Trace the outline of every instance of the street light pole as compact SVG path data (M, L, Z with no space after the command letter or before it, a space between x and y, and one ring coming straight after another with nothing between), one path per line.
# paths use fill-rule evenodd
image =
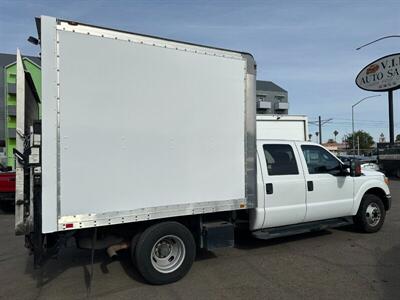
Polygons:
M356 106L365 100L376 97L380 97L381 96L380 94L378 95L369 96L364 98L363 98L354 104L352 106L352 145L353 155L355 152L355 137L354 120L354 107Z
M352 108L352 151L354 156L355 151L354 153L355 142L355 138L354 133L355 135L354 124L354 106L356 105L353 105Z
M382 37L370 42L363 45L355 49L358 50L359 50L371 44L375 43L384 39L393 38L399 38L400 36L400 35L390 35Z

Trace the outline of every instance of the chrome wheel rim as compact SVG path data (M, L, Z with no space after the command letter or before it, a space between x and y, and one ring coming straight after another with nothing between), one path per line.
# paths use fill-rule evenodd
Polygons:
M380 221L381 217L381 211L379 207L376 203L370 203L367 208L366 211L366 218L368 225L369 225L373 227L377 225Z
M178 237L174 235L168 235L159 239L154 245L151 252L151 261L153 266L158 272L165 273L169 273L173 272L179 268L182 264L185 257L185 246L182 240Z

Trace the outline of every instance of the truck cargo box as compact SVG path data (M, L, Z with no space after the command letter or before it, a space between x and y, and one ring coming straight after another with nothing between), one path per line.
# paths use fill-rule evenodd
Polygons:
M257 115L257 139L274 139L285 140L308 141L308 120L306 116L286 115Z
M109 29L42 16L37 22L41 46L42 74L42 100L41 149L42 195L41 212L43 233L193 214L251 208L255 203L256 179L255 150L255 63L249 54ZM27 118L26 114L18 114L18 118ZM17 223L23 222L22 215Z

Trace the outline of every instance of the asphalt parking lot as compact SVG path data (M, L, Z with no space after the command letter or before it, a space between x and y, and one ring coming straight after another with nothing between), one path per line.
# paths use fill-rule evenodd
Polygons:
M391 181L391 190L393 197L393 204L382 230L375 234L363 234L355 232L352 228L345 228L268 241L249 239L241 242L238 248L224 249L200 254L188 275L179 282L164 286L152 286L145 284L131 264L128 253L122 254L118 261L110 261L104 252L96 252L93 280L90 286L90 254L88 251L71 248L64 249L57 259L52 259L40 270L34 270L32 266L32 258L24 247L23 237L15 237L13 232L14 218L11 213L1 212L0 217L0 299L84 299L88 297L90 287L90 298L99 299L253 299L257 297L272 299L400 299L400 181Z

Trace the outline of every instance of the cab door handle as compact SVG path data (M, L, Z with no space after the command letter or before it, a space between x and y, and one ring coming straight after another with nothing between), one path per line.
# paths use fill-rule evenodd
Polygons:
M266 186L266 194L273 194L273 184L271 183L267 183Z
M307 181L307 187L308 191L313 191L314 189L313 181Z

